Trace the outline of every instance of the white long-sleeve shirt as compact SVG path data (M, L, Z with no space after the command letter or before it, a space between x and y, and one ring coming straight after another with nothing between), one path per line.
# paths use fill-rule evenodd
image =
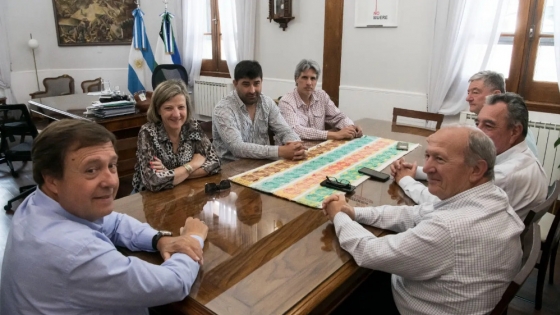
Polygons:
M523 220L531 209L533 209L540 204L546 199L548 188L548 179L544 170L532 152L528 147L525 140L497 156L494 171L495 177L494 184L503 189L506 193L509 199L509 203L519 216ZM439 198L431 194L426 186L410 177L405 175L398 183L405 193L418 204L439 202ZM415 178L420 179L426 179L426 175L423 171L423 167L418 167Z
M519 235L525 226L508 203L507 197L503 190L489 182L434 204L423 204L415 206L386 206L355 209L357 222L351 220L349 216L341 212L334 217L334 225L342 247L352 255L359 266L392 273L392 286L395 302L401 314L488 314L500 299L508 285L520 268L522 253ZM358 223L395 231L401 233L377 238Z

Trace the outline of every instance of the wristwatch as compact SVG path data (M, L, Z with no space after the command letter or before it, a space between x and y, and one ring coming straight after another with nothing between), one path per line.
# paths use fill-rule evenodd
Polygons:
M158 233L154 235L154 236L152 239L152 246L155 251L158 251L157 245L160 238L173 235L172 232L168 231L160 230L162 231L158 231Z

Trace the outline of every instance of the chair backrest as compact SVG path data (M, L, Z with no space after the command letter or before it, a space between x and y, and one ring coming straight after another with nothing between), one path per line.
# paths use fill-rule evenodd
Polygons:
M91 80L86 80L81 83L81 86L83 93L94 92L96 92L101 91L102 87L101 86L101 77Z
M212 127L212 121L199 121L199 124L201 128L210 141L213 142Z
M6 159L13 161L27 161L31 160L31 145L28 143L21 143L15 146L10 147L8 140L16 136L22 136L22 142L24 136L30 135L34 139L38 134L36 127L32 121L27 106L23 104L16 104L12 105L0 105L0 149Z
M523 247L522 267L508 286L501 299L491 313L491 315L499 315L504 313L507 309L509 304L531 273L534 268L539 256L541 246L540 229L537 223L534 223L529 226L528 232L521 240Z
M152 76L152 87L154 91L158 84L164 81L172 79L180 79L184 81L186 86L188 83L188 75L186 69L182 65L172 64L163 64L157 66L154 70Z
M558 243L560 240L560 231L559 227L560 223L560 213L558 213L555 215L549 230L546 239L542 245L543 252L543 256L550 256L550 252L553 245ZM556 201L557 197L553 200ZM554 268L554 266L551 267ZM557 185L558 187L558 182Z
M393 111L392 127L392 131L397 132L409 133L418 135L427 136L431 135L436 131L440 129L443 121L444 115L435 113L430 113L421 111L411 110L399 108L394 108ZM436 122L435 129L431 129L414 126L398 124L397 119L398 116Z
M545 201L529 212L524 220L525 226L527 227L533 223L539 221L554 205L560 193L560 184L557 179L549 188L549 192L547 197Z
M48 78L43 79L43 84L45 87L45 91L40 91L29 94L33 98L42 97L57 96L75 94L74 79L70 76L65 74L58 77Z

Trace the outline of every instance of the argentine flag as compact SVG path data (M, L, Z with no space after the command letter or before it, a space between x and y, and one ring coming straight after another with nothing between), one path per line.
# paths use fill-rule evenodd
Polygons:
M128 82L128 91L133 94L136 92L144 90L151 90L151 81L152 73L156 65L154 58L146 33L143 18L144 13L138 8L132 12L134 17L133 36L129 57Z
M162 21L156 47L156 56L155 54L156 65L165 64L177 64L181 65L181 59L180 55L175 39L172 25L171 20L174 16L166 11L159 16L162 16Z

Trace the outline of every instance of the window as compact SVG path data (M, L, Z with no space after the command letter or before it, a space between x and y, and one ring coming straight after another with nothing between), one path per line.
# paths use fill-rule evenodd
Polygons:
M529 110L560 113L560 94L557 82L553 32L553 0L506 0L504 4L506 10L500 26L501 33L498 44L493 50L490 57L488 68L503 73L506 77L506 90L515 92L525 97Z
M206 0L207 4L205 13L207 17L206 29L204 35L203 58L201 68L201 75L224 77L230 77L224 54L221 48L222 41L221 36L218 4L218 0Z

